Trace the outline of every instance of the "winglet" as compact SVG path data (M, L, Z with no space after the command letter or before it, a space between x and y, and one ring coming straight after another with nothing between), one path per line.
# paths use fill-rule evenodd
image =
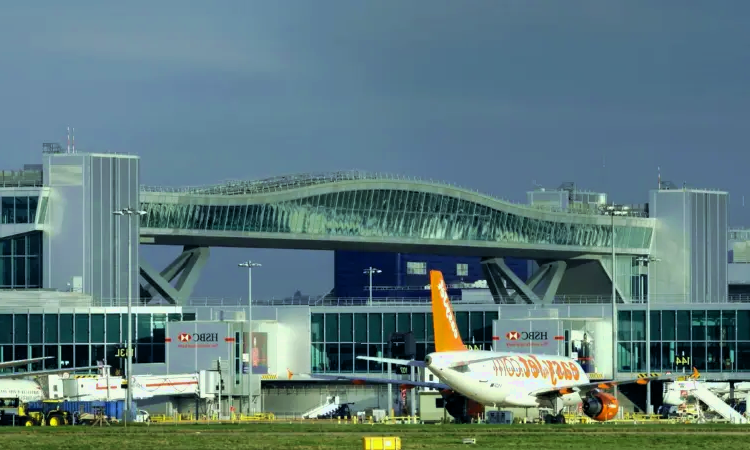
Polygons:
M690 378L694 379L698 379L701 376L697 368L693 367L693 371L690 377Z
M287 368L287 377L290 381L291 380L294 374L293 373L290 369Z
M447 290L442 273L436 270L431 270L430 273L433 322L435 341L435 347L437 352L461 351L467 351L466 347L462 341L448 295Z

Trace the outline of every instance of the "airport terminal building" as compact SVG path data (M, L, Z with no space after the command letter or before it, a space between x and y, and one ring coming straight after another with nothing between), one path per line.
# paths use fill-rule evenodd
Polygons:
M354 359L358 355L385 356L393 333L412 332L418 360L435 348L427 289L421 295L377 294L367 299L368 275L362 271L379 263L361 255L361 295L329 295L305 301L253 301L251 328L245 320L250 311L236 300L198 301L190 296L213 246L312 249L373 254L435 255L444 258L475 258L481 274L459 262L453 274L443 258L440 268L448 279L458 326L465 343L475 348L562 354L578 358L592 379L630 378L642 372L680 372L696 366L708 379L750 380L750 258L746 258L750 231L729 229L727 192L680 188L664 183L648 193L648 203L626 207L608 202L605 194L581 192L569 187L529 193L529 204L515 204L447 184L357 172L299 175L197 188L154 188L140 185L140 157L129 155L67 152L55 144L45 144L41 164L2 173L0 192L0 361L54 355L47 368L83 366L106 360L116 371L125 369L128 297L133 299L134 374L160 374L211 369L220 357L240 409L247 395L258 409L286 412L302 410L319 399L318 391L301 394L305 389L334 390L377 404L385 403L381 388L334 386L286 373L384 373L384 365ZM183 253L165 268L155 268L139 257L139 245L181 245ZM429 258L404 259L399 262L416 281L435 267ZM182 341L187 334L216 340L205 343L199 358L195 345ZM461 278L483 279L487 287L466 287ZM617 319L613 325L612 292L616 297ZM529 261L529 272L519 269L518 261ZM249 351L250 331L255 343Z

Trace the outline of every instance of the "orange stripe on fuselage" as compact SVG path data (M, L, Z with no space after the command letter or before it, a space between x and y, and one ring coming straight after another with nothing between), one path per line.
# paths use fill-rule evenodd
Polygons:
M444 281L443 275L440 271L430 270L431 295L434 333L435 337L435 346L436 352L467 351L466 347L462 341L457 324L447 292L447 287Z
M503 356L491 361L496 376L502 376L524 378L530 379L533 378L549 379L552 385L556 385L559 380L574 381L580 380L581 376L580 370L574 362L570 361L551 360L533 355Z

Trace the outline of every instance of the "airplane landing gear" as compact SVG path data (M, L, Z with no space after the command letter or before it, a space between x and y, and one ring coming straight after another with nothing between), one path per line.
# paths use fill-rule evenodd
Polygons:
M560 413L556 415L549 414L545 414L544 419L544 423L547 424L565 424L566 422L564 415Z
M552 406L553 411L557 411L556 415L549 414L545 414L544 419L544 424L565 424L566 422L565 418L562 412L564 407L562 400L559 396L551 400Z

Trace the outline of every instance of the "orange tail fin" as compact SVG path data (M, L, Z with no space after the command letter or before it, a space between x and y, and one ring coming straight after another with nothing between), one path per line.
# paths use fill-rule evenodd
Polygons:
M463 351L467 350L462 341L448 295L446 286L441 271L431 270L430 275L433 322L436 352Z

